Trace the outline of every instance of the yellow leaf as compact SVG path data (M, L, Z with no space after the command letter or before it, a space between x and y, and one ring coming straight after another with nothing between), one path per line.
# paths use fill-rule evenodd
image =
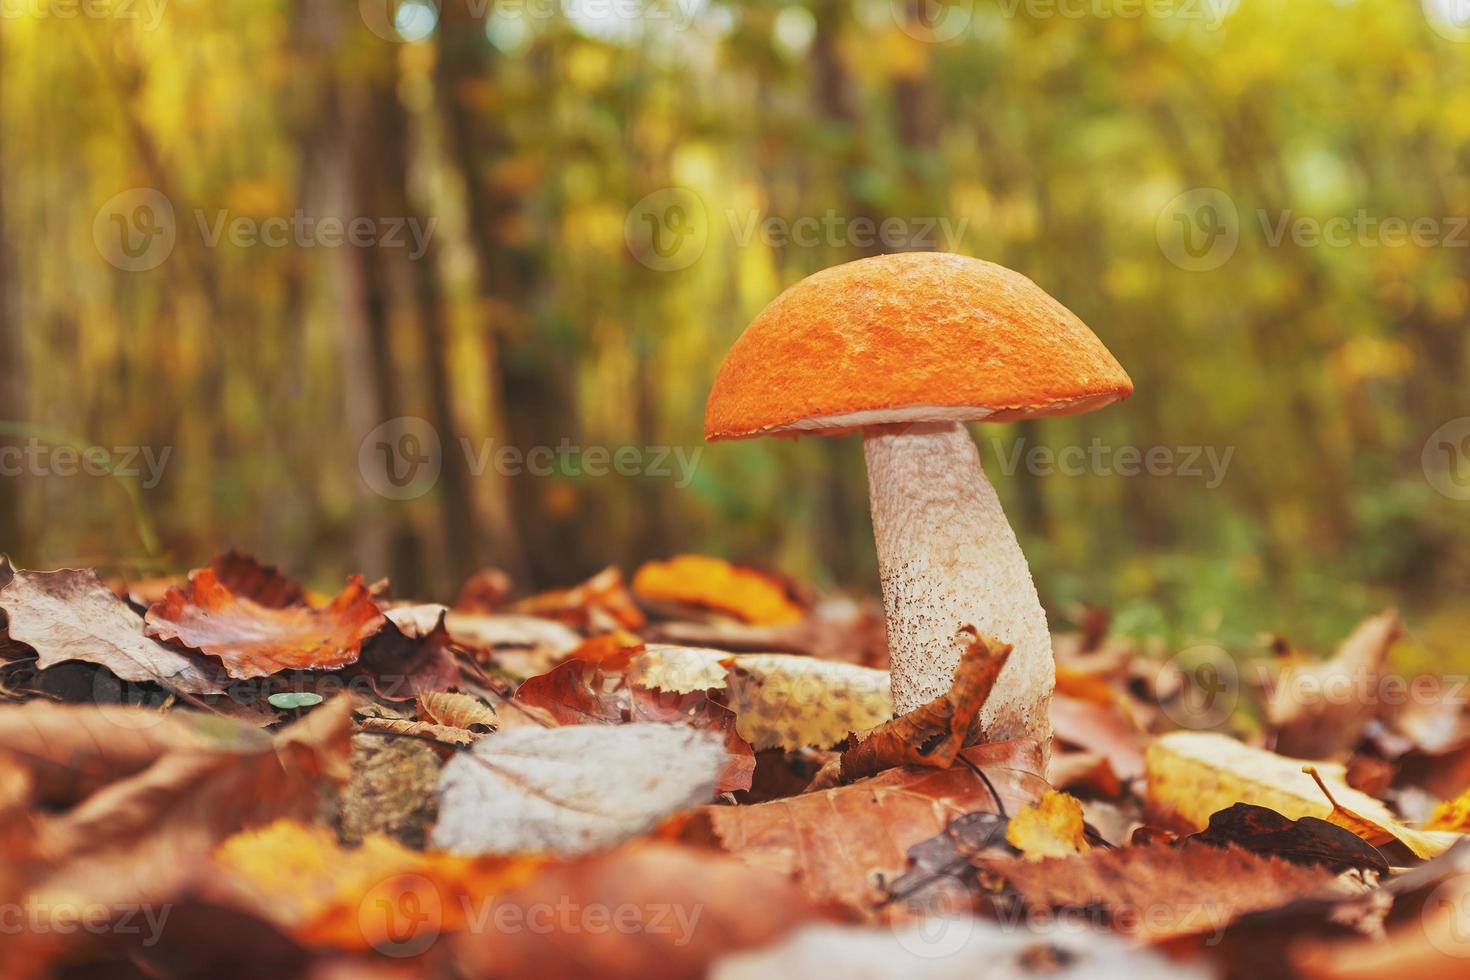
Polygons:
M1007 826L1006 839L1028 859L1037 860L1048 858L1075 856L1089 851L1090 847L1085 838L1083 810L1079 801L1065 793L1049 789L1037 804L1024 808L1012 817Z
M1429 831L1449 831L1462 833L1470 832L1470 788L1455 799L1440 803L1433 813L1425 829Z
M649 562L639 568L632 582L633 591L642 598L677 602L705 607L732 615L748 623L760 625L779 625L797 622L803 618L803 609L789 598L784 587L775 579L751 569L739 567L717 558L695 555L679 555L665 562Z
M1462 835L1414 830L1400 823L1383 803L1347 785L1343 765L1288 758L1215 733L1173 732L1155 739L1146 752L1147 813L1159 823L1204 830L1212 814L1239 802L1268 807L1294 820L1308 815L1333 822L1359 834L1371 843L1397 839L1422 859L1446 851ZM1330 788L1331 800L1318 786Z
M380 833L367 836L357 848L343 848L329 829L281 819L261 829L239 833L225 840L215 851L214 862L229 884L268 918L306 944L347 949L380 948L384 938L376 930L393 931L393 922L377 922L372 912L379 907L391 909L410 905L430 914L421 921L438 933L465 929L464 917L475 901L526 882L545 863L539 858L500 859L467 857L447 853L411 851ZM394 933L392 943L403 944L406 937Z

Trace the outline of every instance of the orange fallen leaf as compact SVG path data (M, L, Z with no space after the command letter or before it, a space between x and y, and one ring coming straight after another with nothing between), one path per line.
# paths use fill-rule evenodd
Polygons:
M1441 802L1436 808L1425 826L1425 830L1438 831L1452 831L1470 834L1470 788L1464 793L1454 799Z
M943 768L950 766L964 744L972 723L983 706L1013 647L977 633L972 627L965 627L972 639L956 670L950 691L862 736L841 756L841 778L846 783L898 765L915 765Z
M705 806L677 829L688 840L713 841L750 864L795 875L806 892L817 901L838 901L852 909L869 912L884 898L881 880L899 875L907 868L909 847L942 833L954 818L977 812L1014 812L1038 800L1049 787L1035 772L1041 765L1040 748L1032 741L1021 740L971 747L960 752L960 763L946 770L902 766L847 785L764 803L737 807Z
M1039 860L1045 858L1065 857L1088 852L1091 848L1085 837L1083 811L1080 803L1070 795L1049 789L1038 803L1023 809L1010 818L1005 839L1028 859Z
M612 565L573 588L541 593L518 601L511 606L511 611L560 621L583 629L595 631L610 631L618 629L639 630L646 624L646 618L629 593L620 570Z
M323 610L301 605L273 608L232 592L210 567L193 572L187 585L170 589L163 600L149 608L146 617L146 635L172 641L218 658L232 678L262 677L287 669L326 670L353 664L360 656L363 644L381 630L387 621L358 576L353 576L345 589Z
M658 601L681 603L715 610L754 625L780 625L798 622L805 616L802 607L790 599L784 586L774 579L752 569L737 566L718 558L696 555L680 555L663 562L648 562L638 569L632 583L633 591L641 598Z
M549 866L524 885L498 896L482 927L454 935L449 944L456 975L494 980L515 978L595 976L603 980L694 980L707 976L713 960L731 951L766 946L805 922L838 918L834 910L812 902L785 876L758 869L714 851L665 843L637 843L611 852ZM516 923L517 927L496 926L502 922Z
M218 886L304 943L341 949L402 952L422 943L432 943L441 934L464 930L476 904L529 880L546 862L540 858L494 859L409 850L381 833L369 835L355 848L343 848L330 828L283 819L257 830L239 833L224 841L214 852L214 865L225 878ZM410 896L421 914L390 922L392 911L408 906Z

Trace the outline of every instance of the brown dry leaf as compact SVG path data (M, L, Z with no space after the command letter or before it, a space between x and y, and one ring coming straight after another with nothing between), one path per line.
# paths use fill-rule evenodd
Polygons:
M511 611L556 620L588 631L605 632L621 628L637 632L646 625L646 619L626 587L621 571L614 566L610 566L586 581L569 589L541 593L518 601L511 606Z
M41 903L84 898L100 903L169 901L219 842L232 833L284 817L312 818L320 807L322 785L345 779L351 724L351 700L341 696L271 736L243 724L216 719L222 747L183 747L164 752L149 768L105 786L68 811L38 819L37 858L50 869L34 884L30 898Z
M214 865L223 877L209 892L223 891L311 946L396 952L465 928L476 901L529 881L545 862L531 858L511 860L465 858L452 854L413 851L380 834L369 835L355 848L343 848L330 829L283 818L262 828L232 835L214 851ZM395 931L373 927L386 924L377 902L386 900L390 909L408 906L395 901L410 895L421 897L420 910L434 909L435 916L403 917Z
M1011 652L1011 646L979 634L971 627L965 627L972 639L956 670L950 690L943 695L861 736L841 757L841 780L847 783L899 765L916 765L945 768L951 765L964 743L973 722L989 695Z
M263 564L253 557L232 549L213 558L208 567L213 571L220 582L235 595L245 597L260 605L270 608L284 608L307 603L307 593L302 585L284 574L275 566Z
M1037 860L981 858L986 869L1004 879L1008 890L1027 908L1078 909L1101 914L1113 931L1152 942L1190 935L1218 936L1225 927L1245 913L1275 908L1333 887L1335 876L1324 868L1303 866L1236 848L1185 844L1181 846L1146 845L1093 851L1085 855Z
M1143 775L1144 768L1143 736L1136 725L1125 716L1117 703L1103 705L1057 693L1051 700L1050 711L1054 740L1085 750L1104 754L1117 778L1127 783Z
M791 599L782 583L753 569L737 566L718 558L696 555L680 555L663 562L647 562L637 570L632 583L633 592L641 599L685 604L717 611L756 625L780 625L798 622L805 616L802 607Z
M1323 865L1338 873L1355 868L1369 869L1381 874L1389 873L1389 864L1376 848L1351 831L1313 816L1291 820L1273 810L1252 804L1238 803L1211 816L1208 829L1187 838L1191 842L1219 846L1236 845L1258 854L1274 856L1299 864Z
M719 735L682 726L659 724L577 725L552 729L518 728L481 738L470 751L456 754L442 769L438 790L439 816L430 840L434 847L466 854L514 855L538 852L572 856L609 846L646 831L675 812L709 801L727 757Z
M210 694L222 692L227 681L217 665L194 653L173 649L144 635L144 620L117 596L89 569L62 569L45 573L13 569L6 558L0 557L0 577L9 581L0 592L0 610L8 619L9 642L23 644L37 651L37 667L43 670L71 660L101 665L125 681L158 683L169 689L190 694Z
M1048 761L1046 777L1053 786L1065 790L1076 790L1085 795L1107 799L1115 799L1122 795L1123 787L1106 756L1093 752L1059 752L1055 750Z
M1411 977L1415 980L1463 980L1470 955L1470 846L1462 845L1419 867L1388 879L1375 894L1386 894L1397 909L1401 907L1413 913L1390 918L1386 934L1374 934L1369 939L1335 940L1303 937L1291 945L1288 956L1295 975L1312 980L1378 980L1385 977Z
M562 623L551 619L521 614L486 614L451 611L446 614L445 624L451 639L458 646L488 652L503 650L543 651L550 660L557 661L565 657L582 642L582 637L574 630Z
M1396 610L1389 610L1360 624L1343 642L1333 658L1321 663L1287 666L1275 680L1266 708L1268 721L1276 733L1276 750L1282 754L1313 759L1330 759L1355 746L1384 701L1376 695L1393 643L1402 636L1402 625Z
M784 876L767 872L712 851L662 843L639 843L605 854L551 866L525 885L495 898L495 910L517 923L546 923L546 928L481 928L452 937L452 959L458 975L493 980L530 977L594 976L604 980L696 980L705 976L712 961L728 952L767 945L805 922L833 917L832 912L813 904ZM541 909L570 909L568 914L546 915Z
M1039 800L1049 787L1033 770L1040 767L1040 751L1034 742L1016 741L972 747L961 752L961 763L944 770L908 767L891 770L845 786L749 806L704 808L681 829L689 840L711 840L753 865L794 875L813 900L837 902L868 913L885 897L881 881L902 874L908 865L909 847L942 833L954 818L978 812L1014 812Z
M365 643L356 662L334 674L350 683L353 678L366 678L376 695L391 702L411 700L425 693L441 692L461 686L461 673L459 663L451 649L449 634L441 618L427 634L414 627L415 635L408 635L390 621Z
M220 659L231 678L264 677L285 669L326 670L350 665L359 658L364 643L381 631L388 621L362 583L361 575L352 577L344 590L323 610L300 605L282 608L267 607L227 589L210 567L193 572L187 585L171 589L162 601L149 608L146 617L147 635L176 642Z
M439 692L427 692L419 695L415 700L419 719L434 724L464 729L483 734L498 728L498 719L495 710L479 699L467 694Z
M1362 830L1371 844L1395 837L1421 858L1438 854L1460 839L1460 835L1412 830L1399 822L1384 804L1346 785L1344 766L1286 758L1214 733L1174 732L1155 739L1146 756L1148 793L1147 811L1155 823L1196 831L1205 829L1212 814L1239 801L1267 807L1293 820L1310 815L1344 826L1344 812L1360 823L1353 831ZM1334 806L1303 767L1314 767L1341 807Z
M1024 808L1011 817L1006 833L1006 840L1027 858L1036 860L1085 854L1091 849L1085 837L1084 819L1082 807L1076 799L1062 792L1049 789L1036 804Z
M719 793L750 789L755 767L754 750L738 733L735 714L728 708L711 700L705 692L667 692L629 683L625 674L573 657L546 674L528 679L516 690L515 701L545 710L559 725L647 723L660 722L686 725L720 735L728 756L716 782Z
M481 735L461 728L414 720L379 717L367 717L359 720L359 731L396 736L430 739L448 746L465 746L473 744Z

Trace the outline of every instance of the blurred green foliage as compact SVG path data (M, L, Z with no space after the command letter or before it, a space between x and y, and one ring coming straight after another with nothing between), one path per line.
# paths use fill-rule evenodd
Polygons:
M1341 242L1313 244L1285 227L1362 214L1437 223L1443 240L1470 213L1470 46L1427 16L1418 0L1214 0L1148 7L1175 15L1103 16L1139 6L979 0L942 9L897 0L598 5L444 1L444 10L319 0L173 0L136 18L28 16L6 20L0 37L0 224L7 250L0 418L108 447L172 447L165 478L140 494L141 508L107 479L52 474L3 479L4 545L24 565L123 561L136 567L187 567L232 543L325 581L391 572L408 591L447 596L468 569L496 562L528 584L564 583L614 561L625 566L680 550L755 561L821 584L876 591L859 441L771 440L706 447L687 488L655 475L601 477L474 474L456 442L585 447L701 445L703 401L719 357L763 304L802 275L882 249L852 234L852 222L898 218L911 237L903 246L949 248L1021 269L1086 320L1130 370L1138 393L1101 413L975 430L1045 598L1064 622L1076 603L1106 604L1124 629L1184 641L1207 636L1248 644L1263 630L1322 644L1377 605L1464 626L1470 504L1435 491L1420 458L1432 431L1466 413L1470 233L1453 241L1388 243L1356 227ZM1217 487L1205 476L1005 472L1018 442L1023 448L1208 447L1233 454ZM207 241L206 226L305 215L434 221L428 249ZM400 502L373 493L357 457L364 438L384 418L427 418L442 435L445 472L427 495ZM157 268L129 272L103 259L98 213L129 188L153 188L170 202L178 240ZM650 262L639 237L639 201L672 187L694 199L703 248L675 270ZM1230 257L1210 269L1172 238L1196 221L1234 231ZM807 217L846 229L796 243L759 231ZM1186 191L1215 188L1236 212L1201 212Z

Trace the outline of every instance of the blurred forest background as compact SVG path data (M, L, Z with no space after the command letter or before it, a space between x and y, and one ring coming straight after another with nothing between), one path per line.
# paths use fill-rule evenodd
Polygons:
M528 587L571 583L603 566L692 551L738 558L824 586L877 594L859 440L767 440L705 447L687 486L674 476L476 474L458 445L700 447L704 398L719 359L750 318L783 287L820 268L885 249L841 231L801 243L747 232L749 219L864 218L941 219L957 234L909 243L981 256L1023 271L1082 316L1132 374L1138 394L1095 415L974 429L1049 607L1063 623L1080 602L1112 606L1129 631L1240 639L1273 629L1321 644L1382 603L1404 605L1424 635L1459 638L1470 625L1470 503L1436 490L1422 460L1431 432L1468 413L1470 250L1461 242L1323 245L1270 240L1279 217L1470 215L1470 32L1455 31L1455 0L1178 0L1175 16L1097 16L1141 5L1089 0L1079 17L1023 0L927 5L931 0L667 0L443 0L440 5L363 0L134 0L105 15L58 16L73 3L7 0L0 28L0 442L170 448L162 480L25 473L0 479L0 546L26 567L100 563L140 570L189 568L232 544L332 586L350 571L392 575L402 592L447 599L469 570L493 562ZM209 243L198 222L297 213L435 222L422 255L377 245ZM1085 446L1233 449L1225 477L1004 472L1013 448ZM422 497L396 501L374 492L359 469L359 447L376 425L401 415L427 419L444 443L442 476ZM95 235L115 195L142 187L164 195L177 217L174 248L157 267L134 272L106 260ZM1193 188L1219 188L1238 210L1238 248L1216 269L1170 255L1170 203ZM702 252L678 269L638 252L639 201L670 188L693 197Z

